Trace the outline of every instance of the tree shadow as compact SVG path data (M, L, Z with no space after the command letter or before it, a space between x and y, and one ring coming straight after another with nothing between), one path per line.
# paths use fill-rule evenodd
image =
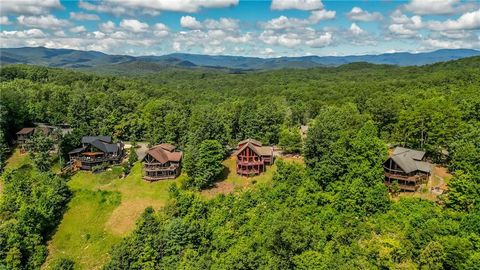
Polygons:
M231 171L229 170L231 169L224 165L223 166L223 170L222 172L217 178L214 182L214 184L218 182L220 182L226 180Z

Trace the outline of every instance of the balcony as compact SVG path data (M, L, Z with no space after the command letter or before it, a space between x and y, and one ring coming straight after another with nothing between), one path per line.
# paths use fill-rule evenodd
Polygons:
M388 178L395 179L412 182L416 182L422 179L423 178L418 175L409 176L398 174L385 172L384 175Z
M415 185L406 185L400 184L398 185L401 190L408 191L412 191L414 192L421 186L417 184ZM384 182L386 186L390 187L393 184L391 183L386 181Z
M121 157L120 156L116 156L104 157L106 156L100 157L94 157L96 158L90 157L86 157L81 156L77 157L71 159L76 160L77 160L83 163L100 163L114 161L119 161Z
M262 161L247 161L237 160L237 164L238 164L242 166L257 166L264 165L263 159Z
M175 166L170 166L166 167L160 166L153 166L145 165L143 169L147 172L162 171L174 171L179 167Z

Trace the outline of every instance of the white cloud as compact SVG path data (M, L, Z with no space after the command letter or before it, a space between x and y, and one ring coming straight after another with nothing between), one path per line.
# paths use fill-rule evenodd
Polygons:
M395 10L390 16L392 23L388 28L392 34L397 35L404 37L414 37L419 36L417 30L422 28L426 25L423 22L421 17L417 15L409 17L404 14L399 10Z
M352 9L347 15L348 18L353 21L375 21L380 20L384 17L378 12L375 12L371 13L358 7L353 7Z
M456 40L452 41L446 40L431 39L427 39L423 41L423 44L429 49L433 48L436 49L442 48L447 49L472 48L474 44L469 42L465 42L461 40ZM476 46L480 45L477 41Z
M333 40L333 36L332 33L328 32L325 32L318 37L314 39L306 41L306 44L311 47L316 48L323 47L327 46L331 44Z
M60 37L65 37L67 36L63 30L57 30L59 31L55 31L54 34L55 36Z
M148 30L149 26L147 23L144 23L134 19L123 19L120 23L120 27L128 31L134 32L136 33L145 32Z
M274 18L265 23L262 24L262 27L265 29L277 30L291 28L296 28L306 26L311 23L309 23L309 21L301 19L295 18L291 18L281 15L283 16L277 17L279 18Z
M215 47L206 46L203 52L206 54L212 55L216 55L223 54L225 52L225 48L223 47L213 46Z
M286 33L280 34L274 31L270 30L265 30L267 31L262 32L260 36L258 37L265 43L271 45L278 45L287 47L291 48L301 44L302 40L301 36L299 34L295 33Z
M182 16L180 20L180 25L185 28L194 29L200 29L202 28L202 24L194 17L190 16Z
M204 26L208 29L216 29L231 30L235 30L239 28L239 21L235 19L227 18L221 18L218 20L208 19L203 22Z
M313 10L322 9L323 7L321 0L272 0L271 7L271 9L276 10L298 9L299 10Z
M275 54L275 51L271 48L268 47L266 48L262 51L261 52L262 55L271 56Z
M0 16L0 25L8 25L12 23L10 22L8 17L6 16Z
M361 35L366 33L363 29L359 27L356 23L352 23L349 29L349 32L354 35Z
M218 20L211 19L207 19L202 22L198 21L195 17L190 16L182 16L180 20L180 25L185 28L192 29L196 30L205 28L208 29L218 29L232 31L239 29L239 21L235 19L227 18L221 18Z
M114 31L116 27L114 22L110 21L108 21L99 25L99 29L104 32L108 32L106 33L112 32Z
M169 35L170 34L169 29L165 24L161 23L156 23L153 27L153 34L157 37L165 37Z
M252 34L253 33L247 33L242 35L232 36L230 35L225 37L225 41L237 44L241 43L242 44L248 43L252 41L254 38Z
M92 33L94 37L94 38L99 39L101 39L105 37L106 36L105 33L104 33L100 31L96 31L92 32Z
M28 29L30 30L18 31L4 31L0 32L0 37L5 38L41 38L46 37L45 33L42 30L38 29Z
M79 6L87 10L93 10L100 12L111 13L118 16L118 15L132 13L132 11L139 10L144 14L156 16L162 11L189 12L187 13L197 12L203 8L220 8L238 5L239 0L120 0L106 0L98 4L94 4L87 2L81 1Z
M52 9L58 9L63 7L60 3L60 0L1 0L0 11L3 14L8 14L12 13L19 14L24 14L39 15L47 13Z
M98 3L100 4L94 4L80 0L78 6L83 9L90 11L93 11L103 13L109 13L118 16L122 14L126 14L129 13L127 9L125 7L121 6L121 2L118 3L114 5L108 5L110 4L103 2Z
M425 15L432 15L439 14L443 15L448 14L452 14L461 11L465 11L465 8L471 8L471 5L467 4L468 5L458 5L462 2L459 0L412 0L410 3L405 5L405 9L416 14Z
M439 32L440 35L447 38L452 39L465 39L470 38L473 36L471 32L467 32L467 31L462 30L460 31L443 31Z
M79 33L86 32L86 28L82 25L81 26L77 26L70 28L70 32L75 33Z
M98 15L94 14L90 14L81 12L70 12L70 18L76 20L98 20L100 19Z
M442 31L449 30L453 30L476 29L480 29L480 8L478 10L466 13L461 16L455 20L450 19L443 22L438 21L434 21L428 22L428 28L434 30Z
M46 29L56 29L64 27L70 25L70 23L69 22L65 20L61 20L52 15L30 16L26 16L22 15L16 18L19 24L31 27L34 27Z
M388 27L388 29L394 34L404 36L416 36L417 34L417 32L413 30L405 28L403 24L393 24Z
M180 51L181 49L181 44L178 42L173 42L172 45L172 49L175 51Z
M310 17L309 16L309 21L313 23L318 23L319 21L326 20L334 19L336 15L336 12L334 11L330 11L323 9L319 10L316 10L312 11Z

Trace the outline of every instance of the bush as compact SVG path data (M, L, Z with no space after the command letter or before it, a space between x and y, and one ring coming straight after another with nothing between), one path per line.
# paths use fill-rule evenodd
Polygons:
M71 259L65 258L60 258L53 263L51 269L54 270L73 270L74 268L75 263Z

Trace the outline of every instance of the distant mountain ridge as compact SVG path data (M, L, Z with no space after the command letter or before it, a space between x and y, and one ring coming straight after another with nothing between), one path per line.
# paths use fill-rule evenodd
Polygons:
M42 47L24 47L20 48L0 48L0 64L31 64L54 67L106 70L125 70L131 68L143 69L154 72L168 67L187 68L220 68L240 70L262 70L288 68L307 68L325 66L337 66L357 62L366 62L374 64L382 64L404 66L423 65L480 55L480 51L471 49L444 49L431 52L419 53L389 53L374 55L328 56L311 56L266 58L220 55L209 55L178 53L159 56L145 56L111 55L96 51L86 51L66 49L53 49Z

